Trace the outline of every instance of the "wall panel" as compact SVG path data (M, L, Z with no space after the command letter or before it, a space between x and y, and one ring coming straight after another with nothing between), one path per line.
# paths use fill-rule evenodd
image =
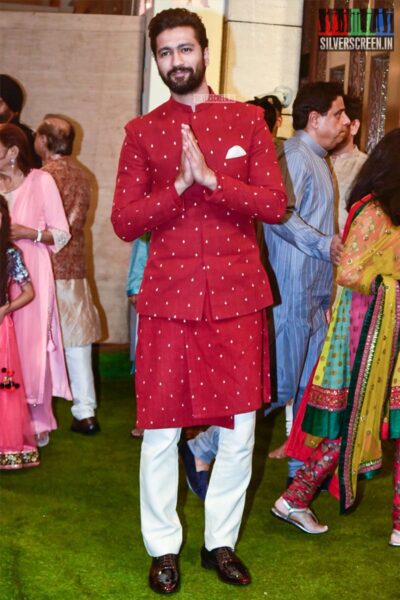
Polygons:
M94 15L82 15L1 11L0 28L0 72L15 76L24 86L27 93L27 101L22 114L22 121L35 128L46 112L58 112L70 117L80 125L82 130L78 144L80 148L79 158L92 174L94 185L93 201L87 232L89 271L102 317L104 342L125 342L128 338L127 315L127 301L125 295L125 284L130 246L117 239L110 224L110 212L118 158L124 132L123 125L139 113L142 80L143 32L144 25L142 17Z

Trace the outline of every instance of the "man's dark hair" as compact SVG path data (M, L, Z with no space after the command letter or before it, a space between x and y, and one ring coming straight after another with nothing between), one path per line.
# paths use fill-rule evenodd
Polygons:
M200 17L195 13L183 8L177 8L175 9L167 9L162 11L154 16L149 23L148 30L152 52L156 56L156 40L158 35L167 29L172 29L178 27L190 27L194 29L195 36L203 51L208 47L208 41L205 27Z
M262 101L266 100L267 101L271 104L272 104L275 109L279 114L279 117L282 113L283 107L281 102L277 96L272 94L263 97L261 100Z
M272 103L266 98L270 97L264 97L262 98L253 98L255 99L245 102L248 104L252 104L258 106L262 108L264 112L264 118L271 133L276 123L278 114Z
M48 150L53 153L67 156L72 154L73 145L75 137L75 130L71 122L63 117L53 114L49 114L45 116L45 121L41 123L37 130L37 135L43 135L46 137ZM52 123L46 122L46 120L51 118L56 118L62 120L68 124L68 131L58 128Z
M24 98L24 94L23 89L20 83L16 80L10 76L6 74L0 74L0 96L12 112L18 115L21 111L23 106Z
M315 111L322 115L326 115L335 99L339 96L345 95L341 84L336 82L324 82L320 81L305 84L298 92L293 105L293 129L298 130L305 129L307 125L309 116L311 112Z
M362 109L362 103L360 98L347 95L342 96L344 100L345 110L347 115L351 121L357 120L361 121Z

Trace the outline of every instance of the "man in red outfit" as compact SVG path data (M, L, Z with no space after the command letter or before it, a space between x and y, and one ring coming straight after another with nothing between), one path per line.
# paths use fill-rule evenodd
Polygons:
M179 586L178 557L182 540L182 530L176 510L178 479L178 444L181 427L212 423L221 427L219 449L205 501L205 543L201 551L202 567L215 569L223 581L239 585L251 583L250 573L234 552L244 507L246 491L250 479L256 409L260 407L268 368L263 362L263 347L265 343L264 309L273 302L268 280L260 261L254 226L255 218L270 223L278 223L285 215L286 197L272 141L260 109L215 95L206 83L205 72L208 61L208 42L204 25L197 15L184 9L168 9L155 16L149 26L151 45L160 75L171 91L171 99L152 112L128 123L120 158L112 217L113 228L121 239L129 241L151 231L149 256L137 302L137 311L140 316L136 364L137 426L145 429L142 446L140 471L142 532L147 552L153 557L149 578L151 588L156 592L173 593Z

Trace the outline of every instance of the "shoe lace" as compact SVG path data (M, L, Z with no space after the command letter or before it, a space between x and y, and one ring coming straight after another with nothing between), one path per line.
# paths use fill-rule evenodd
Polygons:
M161 556L158 561L159 567L160 570L169 569L175 569L175 556L172 554L167 554L162 556Z
M219 547L217 553L218 551L218 559L222 562L232 562L235 558L234 554L230 548L226 547Z

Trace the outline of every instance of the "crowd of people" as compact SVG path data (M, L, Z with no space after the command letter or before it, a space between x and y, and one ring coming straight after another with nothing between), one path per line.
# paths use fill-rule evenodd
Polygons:
M47 114L34 135L28 127L20 123L20 114L23 104L23 91L18 81L3 73L0 77L0 191L2 202L2 295L0 325L3 333L2 342L10 341L10 348L1 347L2 375L0 398L2 413L0 443L0 468L6 470L38 465L37 447L48 445L50 434L57 426L52 407L52 396L72 400L72 430L84 434L95 434L100 429L95 416L96 401L91 360L91 344L100 337L99 317L93 303L87 281L84 246L84 226L91 195L90 184L83 168L71 156L75 132L72 124L67 118ZM8 409L16 396L24 399L27 411L20 409L21 427L16 428L14 412ZM32 447L36 448L35 460L31 461ZM20 437L23 430L28 437ZM14 381L19 385L17 394ZM18 345L19 355L14 351Z
M293 136L285 141L276 139L282 108L277 98L265 97L242 103L215 94L205 80L209 58L207 34L200 17L185 9L165 9L149 23L150 44L160 76L172 94L165 104L127 124L119 162L111 222L121 240L133 242L127 289L133 315L131 334L137 421L131 435L142 438L140 468L140 502L142 534L151 562L148 581L153 592L176 593L180 583L179 555L183 530L177 513L178 459L180 453L190 487L205 503L205 534L199 557L203 568L215 570L222 581L239 586L251 583L251 573L235 552L251 472L256 410L262 407L266 415L277 408L285 409L287 441L269 455L274 458L290 457L287 486L270 511L275 517L313 535L328 531L309 506L324 482L346 512L355 502L358 476L371 476L382 464L381 439L395 439L392 546L400 546L400 168L400 128L387 132L368 157L355 144L361 117L360 101L345 95L339 83L312 82L301 87L293 104ZM18 123L23 94L12 89L16 81L2 74L0 84L0 352L6 357L0 390L0 468L15 468L39 464L37 445L45 445L56 425L51 406L52 394L73 400L71 430L89 435L98 431L90 346L99 336L99 321L90 293L84 262L83 230L91 189L81 167L71 158L74 135L73 123L58 115L45 115L33 141ZM182 428L209 426L190 441L181 435ZM33 149L42 167L34 168Z

